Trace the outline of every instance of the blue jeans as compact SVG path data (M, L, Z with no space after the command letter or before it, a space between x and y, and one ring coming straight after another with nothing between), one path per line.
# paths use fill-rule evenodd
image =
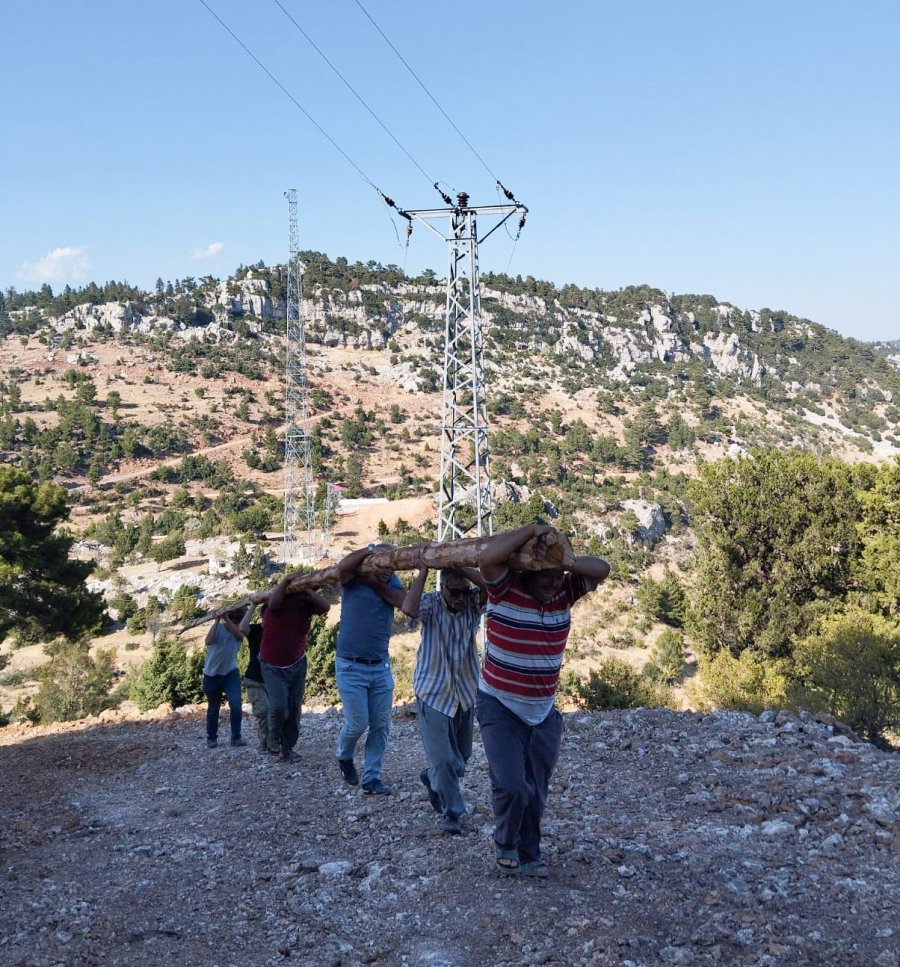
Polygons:
M563 733L563 718L554 707L541 723L533 727L522 720L491 695L478 691L477 696L477 716L489 769L492 791L492 803L496 821L494 839L497 847L518 850L521 862L530 862L540 858L540 824L546 803L550 779L558 757Z
M208 701L206 723L208 739L217 740L220 708L223 692L226 696L230 709L230 717L231 739L241 738L242 707L241 696L241 682L239 670L235 668L229 673L222 675L203 675L203 689Z
M454 716L447 716L416 698L419 728L428 764L429 783L432 789L438 793L448 815L458 817L464 813L465 805L460 789L459 780L465 773L465 766L472 752L474 708L458 709Z
M388 658L376 665L367 665L336 657L335 665L337 685L344 711L344 721L338 738L337 757L343 760L352 760L358 740L367 729L362 778L363 784L380 778L389 733L394 683Z
M260 664L268 702L268 741L271 747L279 746L282 754L290 753L294 749L299 736L300 718L305 689L307 666L307 658L305 654L299 661L290 666L283 667L271 665L260 659Z

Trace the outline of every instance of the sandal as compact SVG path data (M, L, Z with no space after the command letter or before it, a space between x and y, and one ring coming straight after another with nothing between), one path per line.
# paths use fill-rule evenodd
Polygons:
M520 865L517 850L513 849L498 848L496 855L496 869L503 875L517 875L520 869Z
M519 863L518 871L521 875L539 878L547 878L551 875L549 868L543 860L538 859L533 861Z

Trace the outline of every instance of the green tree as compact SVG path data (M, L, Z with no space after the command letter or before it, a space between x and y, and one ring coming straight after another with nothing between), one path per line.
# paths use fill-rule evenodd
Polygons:
M698 539L696 594L689 617L692 634L701 652L709 656L724 648L736 655L749 647L771 657L789 656L793 638L806 632L820 614L837 607L851 585L854 562L860 548L855 524L861 512L849 467L836 460L821 460L803 452L757 451L748 457L700 466L700 478L689 488L694 502L694 522Z
M109 695L114 676L114 652L102 650L94 657L90 656L88 642L65 642L56 649L52 659L40 670L40 686L34 700L36 710L42 722L49 722L73 720L96 714L112 704Z
M782 659L768 660L749 650L745 650L736 657L727 651L720 651L712 657L699 657L698 674L689 684L687 690L692 706L705 711L720 709L736 711L747 711L758 714L767 709L784 708L788 707L789 670L787 661Z
M48 482L37 484L21 469L0 465L0 642L14 630L20 640L51 639L61 635L74 640L99 627L106 616L102 596L85 588L85 581L94 569L94 563L69 560L69 553L74 541L70 535L55 528L69 517L64 489Z
M143 711L167 703L177 707L203 701L202 681L205 650L199 649L189 654L183 641L170 633L162 633L158 638L150 656L143 666L131 690L131 697Z
M826 710L851 726L861 735L882 746L886 745L885 732L900 729L900 625L881 616L852 608L844 613L824 618L815 632L798 642L794 654L794 673L801 691L802 704Z
M643 578L636 594L638 604L647 616L653 620L662 622L680 628L684 622L687 606L687 599L684 589L674 572L667 567L661 580L657 581L648 576Z
M643 675L651 680L669 685L674 683L681 675L684 669L685 660L684 647L684 638L680 633L670 628L666 628L659 636L650 655L650 660L643 670Z
M307 651L308 668L306 683L306 694L324 699L329 704L335 705L339 702L334 666L339 623L328 627L323 616L314 616L309 631Z
M866 605L888 616L900 616L900 458L891 463L880 467L871 488L864 489L859 496L862 507L859 531L863 546L857 570L858 579Z

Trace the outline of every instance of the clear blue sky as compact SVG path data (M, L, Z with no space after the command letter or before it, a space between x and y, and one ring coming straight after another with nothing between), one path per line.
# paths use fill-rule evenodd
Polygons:
M361 0L485 161L532 211L518 246L501 230L482 246L482 268L606 289L644 282L674 292L708 293L746 308L782 308L862 339L900 339L900 4L895 0L583 0L459 0L454 5L405 0ZM286 188L299 189L302 248L445 273L445 248L420 227L406 254L380 198L196 0L31 1L0 4L4 59L0 98L0 288L123 280L150 287L157 277L227 276L241 263L285 261L288 246ZM284 6L367 101L428 175L483 205L497 202L493 179L428 99L353 0L281 0ZM429 183L341 83L273 0L206 0L376 185L407 209L441 205Z

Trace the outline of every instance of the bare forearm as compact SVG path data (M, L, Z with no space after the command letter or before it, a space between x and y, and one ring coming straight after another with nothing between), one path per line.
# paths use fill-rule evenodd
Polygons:
M478 558L479 567L483 571L484 567L495 567L505 565L510 556L528 541L542 532L541 525L526 525L514 530L492 537L485 545L479 553Z
M352 552L345 556L337 565L340 580L342 584L348 583L355 576L358 567L372 552L366 547Z
M600 583L606 579L610 572L610 565L602 558L590 556L576 557L574 564L568 569L573 573L590 579Z
M419 571L410 588L404 597L401 607L402 612L411 618L416 618L419 613L421 598L427 577L428 569L423 567Z

